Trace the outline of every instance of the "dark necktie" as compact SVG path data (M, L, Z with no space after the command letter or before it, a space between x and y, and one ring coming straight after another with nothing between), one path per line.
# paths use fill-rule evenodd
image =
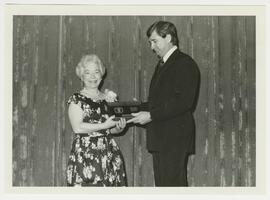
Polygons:
M159 73L161 69L164 64L164 63L163 59L160 59L157 65L157 70L156 68L157 74Z

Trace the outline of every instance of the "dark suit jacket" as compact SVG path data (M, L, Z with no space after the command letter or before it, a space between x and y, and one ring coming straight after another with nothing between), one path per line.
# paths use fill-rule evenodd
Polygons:
M193 114L198 95L200 78L199 70L194 60L189 56L181 52L177 48L162 67L159 73L155 72L152 78L149 91L148 107L152 120L153 121L147 124L147 147L149 151L165 151L169 150L176 151L185 151L188 153L194 153L195 149L195 126Z

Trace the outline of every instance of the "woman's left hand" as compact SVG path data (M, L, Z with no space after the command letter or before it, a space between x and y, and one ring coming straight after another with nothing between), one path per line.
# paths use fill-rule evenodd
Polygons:
M126 119L124 118L120 118L120 120L116 122L116 124L115 128L117 131L118 132L124 131L123 130L126 126Z

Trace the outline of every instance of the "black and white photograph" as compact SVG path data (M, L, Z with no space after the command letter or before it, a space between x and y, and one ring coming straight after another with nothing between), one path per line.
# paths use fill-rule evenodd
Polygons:
M264 50L260 49L264 33L260 36L265 24L257 19L264 20L264 7L253 5L251 10L248 6L210 7L197 6L198 13L192 6L123 6L100 6L96 5L78 6L82 12L74 5L6 5L10 37L8 41L10 49L9 71L10 101L10 129L5 149L10 152L6 165L10 167L6 176L9 190L20 191L20 188L59 188L68 191L72 186L77 189L91 187L101 191L100 187L109 187L118 191L125 191L127 187L137 189L172 189L180 192L188 188L193 188L198 191L209 188L222 189L232 188L237 193L263 191L265 179L264 171L265 159L257 157L265 154L265 145L259 142L265 141L264 118L258 120L258 110L264 110L264 105L258 108L260 88L264 79L258 80L258 74L262 75L265 69L263 58ZM243 191L236 190L243 187Z

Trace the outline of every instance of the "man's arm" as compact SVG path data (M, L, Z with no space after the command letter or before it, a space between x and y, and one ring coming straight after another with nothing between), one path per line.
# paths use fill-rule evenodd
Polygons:
M134 123L143 125L152 121L151 117L150 112L145 111L141 111L137 113L132 113L132 117L133 116L135 117L127 121L127 123Z

